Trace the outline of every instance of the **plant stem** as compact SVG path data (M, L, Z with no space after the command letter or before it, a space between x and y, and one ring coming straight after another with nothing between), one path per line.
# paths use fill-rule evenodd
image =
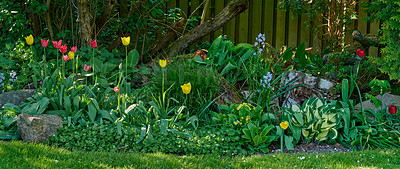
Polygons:
M94 49L96 48L93 48L92 62L93 66L92 64L93 68L93 75L92 80L94 86L94 80L95 72L94 68L95 70L94 61Z
M162 71L162 100L163 108L164 110L165 101L164 86L164 69L162 68L161 67Z
M46 69L47 65L46 62L46 50L45 49L47 48L44 48L44 55L43 59L44 67L44 74L43 79L47 76Z
M127 62L128 57L127 52L127 46L125 46L126 48L126 77L128 77L127 74L127 66L128 60Z
M281 153L283 153L283 133L281 136Z

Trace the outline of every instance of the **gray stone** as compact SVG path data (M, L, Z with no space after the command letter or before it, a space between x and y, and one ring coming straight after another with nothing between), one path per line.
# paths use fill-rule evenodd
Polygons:
M8 92L1 94L0 95L0 108L2 108L6 103L10 103L15 105L19 105L28 98L33 96L36 92L35 90L19 90L21 91L16 91Z
M333 92L333 89L336 84L329 80L313 76L309 74L303 72L297 71L288 71L284 77L282 77L281 83L281 87L285 86L290 83L294 81L296 82L289 85L286 89L294 86L300 84L305 85L303 86L297 87L284 94L280 98L280 102L282 107L287 107L289 108L292 104L296 104L300 106L302 105L304 101L310 98L314 97L318 97L324 99L334 99L339 96ZM296 79L300 80L295 81Z
M18 115L17 119L18 131L21 136L22 140L26 142L42 142L46 141L49 137L54 135L58 128L62 126L62 119L60 116L56 115L42 114L36 115L32 115L24 113Z
M399 105L400 103L400 96L396 95L393 95L389 93L385 93L383 96L377 95L376 98L382 101L382 106L378 109L386 108L391 104ZM377 109L373 103L369 100L362 102L363 107L364 111L366 109L372 109L373 111L377 111ZM356 105L355 108L361 108L361 104L360 103Z

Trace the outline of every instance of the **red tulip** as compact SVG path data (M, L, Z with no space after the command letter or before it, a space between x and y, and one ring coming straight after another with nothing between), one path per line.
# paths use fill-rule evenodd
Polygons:
M365 50L359 49L357 49L357 53L358 57L363 58L365 53Z
M64 45L60 47L60 52L64 54L65 53L67 52L67 45Z
M69 59L68 55L64 55L62 58L64 62L65 61L69 60Z
M76 45L75 47L71 47L71 51L75 53L76 53L77 49Z
M41 43L42 47L46 47L45 48L48 46L49 38L48 40L42 39L41 38Z
M55 41L52 41L53 44L56 49L60 49L62 44L62 40L57 41L59 42Z
M96 48L97 46L97 40L93 40L95 41L90 41L90 45L92 48Z
M85 71L89 71L91 68L92 67L85 64L84 69Z
M389 113L391 114L395 114L397 110L397 106L393 105L390 104L389 109Z
M119 91L119 87L115 87L114 90L117 94Z

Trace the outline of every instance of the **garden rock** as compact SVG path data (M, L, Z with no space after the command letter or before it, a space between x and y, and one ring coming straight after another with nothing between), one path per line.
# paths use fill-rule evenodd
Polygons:
M338 97L333 91L333 89L336 84L329 80L313 76L309 74L303 72L297 71L288 71L284 77L282 77L281 85L282 87L294 81L296 82L289 85L286 89L299 84L304 86L297 87L289 91L281 96L280 99L281 106L289 108L292 104L296 104L300 106L302 105L304 101L310 98L314 97L318 97L324 99L324 100L329 99L334 99ZM296 79L300 80L295 81Z
M400 103L400 96L391 94L390 93L386 93L382 96L379 95L375 97L377 98L377 99L382 101L382 105L384 105L379 108L380 109L389 107L390 104L395 105L399 105ZM373 103L372 104L371 100L369 100L362 102L362 103L364 111L366 109L372 109L373 111L377 111L377 109ZM356 105L355 108L361 108L361 104L360 103Z
M35 90L19 90L21 91L16 91L8 92L1 94L0 95L0 108L2 108L6 103L10 103L15 105L19 105L28 98L33 96L36 92Z
M56 115L42 114L36 115L32 115L24 113L23 113L19 115L18 114L17 123L18 127L18 131L22 138L24 142L42 142L46 141L49 137L54 135L58 128L62 126L62 119L60 116Z

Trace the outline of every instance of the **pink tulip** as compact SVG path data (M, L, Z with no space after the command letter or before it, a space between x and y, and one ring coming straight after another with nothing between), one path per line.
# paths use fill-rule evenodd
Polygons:
M42 47L46 48L48 46L49 38L48 40L42 39L41 38L41 43Z
M358 57L363 58L365 53L365 50L359 49L357 49L357 53Z
M67 45L64 45L60 47L60 52L64 54L65 53L67 52Z
M76 53L77 49L76 45L75 47L71 47L71 51L75 53Z
M89 71L91 68L92 67L85 64L84 69L85 71Z
M97 40L93 40L95 41L90 41L90 45L92 48L96 48L97 46Z
M119 87L115 87L114 90L117 94L119 91Z
M65 55L62 57L63 61L68 61L69 59L68 55Z
M57 41L59 42L55 41L52 41L53 44L56 49L60 49L62 44L62 40Z

